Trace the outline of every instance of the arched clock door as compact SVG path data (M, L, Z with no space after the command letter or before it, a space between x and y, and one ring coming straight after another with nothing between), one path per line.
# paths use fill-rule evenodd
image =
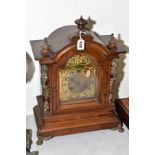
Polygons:
M107 110L108 106L108 98L107 94L109 82L108 81L110 74L108 71L111 62L107 60L109 53L106 48L99 44L94 42L89 43L87 41L87 48L83 51L77 51L76 44L70 45L58 53L59 54L55 57L56 62L53 66L53 70L57 71L53 76L53 83L55 83L53 89L56 92L51 94L53 97L52 101L53 109L53 113L68 113L76 111L91 110L102 109L102 111Z

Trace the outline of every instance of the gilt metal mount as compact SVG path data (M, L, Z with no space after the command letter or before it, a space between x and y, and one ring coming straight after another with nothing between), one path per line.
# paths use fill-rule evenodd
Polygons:
M41 52L44 57L46 57L50 56L51 52L51 47L48 43L48 41L46 37L44 39L44 45L42 47Z

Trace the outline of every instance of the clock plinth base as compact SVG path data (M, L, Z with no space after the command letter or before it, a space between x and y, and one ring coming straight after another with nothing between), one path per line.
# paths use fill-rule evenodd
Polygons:
M119 126L120 122L113 112L109 113L108 115L104 115L92 117L85 118L81 119L77 119L73 120L74 119L61 121L48 123L43 123L43 120L41 116L40 110L38 105L34 107L34 113L38 129L38 137L41 137L41 141L42 140L47 137L51 136L52 137L58 136L71 134L85 132L98 130L114 128Z

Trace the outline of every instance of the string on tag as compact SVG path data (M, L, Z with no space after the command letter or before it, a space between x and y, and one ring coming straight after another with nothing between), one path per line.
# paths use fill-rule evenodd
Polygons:
M80 31L79 34L79 40L77 42L77 50L84 50L85 46L85 41L83 39L81 34L84 33L82 34L86 34L86 32L84 32Z
M81 34L84 33L82 34L86 34L86 32L80 31L79 34L81 40L82 38Z

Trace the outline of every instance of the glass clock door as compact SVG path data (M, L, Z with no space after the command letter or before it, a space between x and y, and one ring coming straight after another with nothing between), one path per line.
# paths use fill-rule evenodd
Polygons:
M82 54L78 55L75 55L69 59L65 65L59 71L59 98L62 104L66 104L72 103L75 101L76 103L87 100L95 100L96 98L96 88L97 84L96 67L96 63L94 59L87 55Z

